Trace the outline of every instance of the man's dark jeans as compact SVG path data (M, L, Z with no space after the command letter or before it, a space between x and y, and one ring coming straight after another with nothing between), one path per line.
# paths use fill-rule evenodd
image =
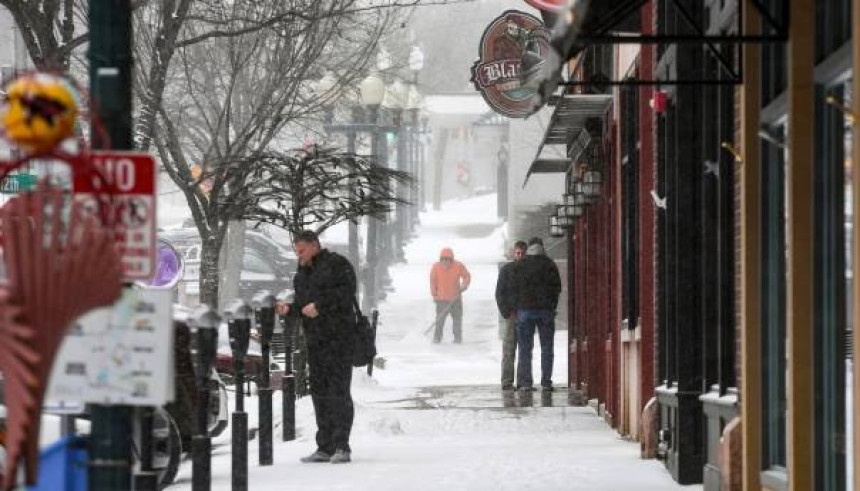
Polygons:
M463 309L462 298L459 297L451 301L436 301L436 322L434 336L434 342L438 343L442 340L443 327L449 313L453 317L453 328L454 342L458 343L462 342L462 323Z
M350 451L349 440L354 417L354 409L350 391L353 368L351 362L351 354L342 349L330 349L330 347L319 347L313 348L309 346L308 353L310 373L310 389L318 430L316 436L317 447L331 456L337 449Z
M517 333L519 358L517 372L517 386L522 387L529 387L533 386L532 365L532 355L535 330L538 331L541 347L541 386L549 388L552 384L552 375L554 356L554 339L555 325L554 312L547 310L522 310L517 313Z

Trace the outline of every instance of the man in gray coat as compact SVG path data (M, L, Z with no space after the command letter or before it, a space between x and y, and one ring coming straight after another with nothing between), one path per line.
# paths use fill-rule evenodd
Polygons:
M502 266L499 272L495 293L495 297L499 311L504 320L502 336L503 345L502 350L502 373L501 378L502 390L513 390L515 372L514 370L517 344L516 331L516 295L514 281L514 269L516 262L524 256L528 245L523 241L516 241L512 252L513 260Z

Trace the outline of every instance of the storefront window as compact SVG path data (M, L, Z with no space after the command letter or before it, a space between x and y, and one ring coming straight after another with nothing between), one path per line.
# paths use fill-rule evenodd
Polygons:
M852 129L851 124L846 117L844 125L844 209L845 245L845 260L846 300L846 330L853 332L853 292L853 271L852 256L854 236L853 231L853 175L852 170L853 162ZM852 100L852 79L844 84L844 104L851 108Z
M854 241L853 198L853 152L852 129L847 117L844 124L844 210L845 244L845 317L846 335L852 345L854 340L853 309L853 247ZM853 424L852 378L853 346L846 354L845 414L846 418L845 427L847 455L852 455L854 451ZM844 85L844 102L846 106L851 107L853 98L852 87L853 82L850 78ZM845 482L852 483L853 469L853 459L847 458L846 463L846 473Z
M786 350L786 265L788 250L785 229L787 221L786 165L788 157L784 148L769 142L762 142L762 208L763 214L762 249L763 259L762 282L762 306L763 336L762 340L763 412L763 470L786 469L786 413L787 409L786 392L787 369ZM775 141L784 141L787 129L784 124L771 130Z

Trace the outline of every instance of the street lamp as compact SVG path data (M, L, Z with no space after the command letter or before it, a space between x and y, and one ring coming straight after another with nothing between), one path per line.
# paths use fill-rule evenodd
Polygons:
M320 104L324 107L325 115L324 124L328 126L332 124L334 108L333 110L333 104L338 95L333 92L337 85L337 79L330 73L326 73L323 78L316 82L314 89L315 96L319 98Z
M417 83L417 79L418 73L423 69L424 63L424 55L422 51L418 45L414 45L411 49L408 61L409 68L413 73L414 76L413 83Z
M384 46L381 46L379 51L377 54L377 67L380 72L384 72L391 68L392 64L391 55Z
M323 99L324 103L333 102L335 95L330 93L336 88L338 81L329 71L316 83L315 92L317 96Z
M558 221L560 217L553 215L549 217L550 236L556 238L564 237L565 233L564 229L560 226Z
M585 197L591 202L595 202L601 193L602 175L600 171L595 169L589 169L584 174L582 184L582 191Z
M409 94L409 88L399 80L396 80L387 88L383 102L383 106L394 111L402 111L407 105Z
M563 217L577 218L581 216L583 212L583 205L577 203L577 195L564 193L563 196L563 200L562 204L558 205L558 216Z
M372 109L377 108L383 101L386 92L384 82L380 76L376 73L372 73L362 81L359 86L360 99L362 104Z

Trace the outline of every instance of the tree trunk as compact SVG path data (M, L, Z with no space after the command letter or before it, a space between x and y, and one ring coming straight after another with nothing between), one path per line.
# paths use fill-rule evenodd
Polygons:
M219 259L220 264L218 277L220 281L219 292L219 305L226 306L232 300L239 297L242 266L243 262L245 239L245 225L243 220L230 220L226 237L223 243L221 255Z
M221 245L215 237L205 237L202 241L200 272L199 282L200 280L200 305L205 304L216 310L218 309L219 274L219 260Z

